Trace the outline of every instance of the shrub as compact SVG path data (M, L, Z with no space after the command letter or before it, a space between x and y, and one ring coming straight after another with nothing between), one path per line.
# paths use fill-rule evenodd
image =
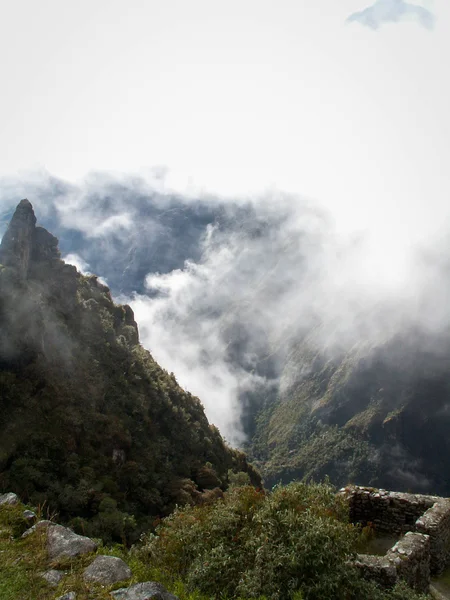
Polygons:
M197 589L213 598L218 598L220 593L233 597L255 598L263 595L272 600L293 597L295 593L301 591L305 600L339 598L340 590L347 589L352 575L346 564L358 539L358 530L348 522L345 507L328 484L293 483L285 487L278 487L268 495L249 486L232 489L214 504L178 509L158 526L157 535L148 537L146 549L159 568L180 575L191 590Z
M423 600L403 582L391 591L384 591L372 582L364 581L356 569L349 565L362 536L360 529L349 523L347 506L328 483L312 484L295 482L285 486L276 486L271 494L248 486L238 487L234 486L217 501L203 505L179 508L156 527L156 535L149 534L144 540L142 556L162 573L165 579L181 578L188 591L202 594L211 599L238 598L264 598L268 600Z

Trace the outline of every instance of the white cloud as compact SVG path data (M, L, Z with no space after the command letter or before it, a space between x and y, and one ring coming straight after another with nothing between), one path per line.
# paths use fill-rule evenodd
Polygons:
M444 206L423 207L422 223L415 213L402 215L400 220L384 221L385 225L350 234L335 229L329 214L300 199L279 195L256 199L249 223L237 222L233 231L222 232L219 227L209 227L205 233L202 259L199 263L187 262L184 267L165 274L151 273L145 278L151 297L137 295L128 300L135 311L143 342L166 369L175 372L180 383L201 398L209 417L235 443L243 439L239 426L243 408L239 400L243 392L257 388L263 379L260 367L268 357L274 358L272 377L282 377L284 361L301 334L307 330L312 348L348 348L361 341L369 345L381 344L412 324L433 334L450 325L446 299L450 291L450 283L443 276L445 266L440 258L443 249L450 211Z
M310 343L323 347L350 346L361 339L370 344L381 343L412 322L433 334L449 324L448 308L449 286L445 273L450 217L450 204L440 195L430 194L424 203L410 204L401 195L395 205L364 199L363 206L371 219L344 220L352 214L351 207L344 211L338 197L324 206L294 194L284 194L274 189L266 194L220 204L218 197L203 197L201 207L220 207L221 218L204 226L200 257L168 272L148 272L144 282L149 296L142 294L118 300L131 303L135 311L142 341L164 368L175 373L181 385L201 398L209 418L235 443L242 441L242 397L260 387L265 377L271 384L289 375L283 372L285 360L299 336L310 329ZM42 181L34 190L43 208L60 216L63 224L80 233L89 252L72 253L63 258L85 273L91 272L90 260L100 251L106 264L119 254L127 259L113 276L117 282L139 244L147 242L132 232L148 218L151 232L162 228L154 214L170 214L175 209L182 219L175 219L176 233L163 226L163 236L175 235L184 249L182 221L187 218L183 207L193 202L192 196L178 195L176 209L170 206L170 196L152 192L152 184L133 176L98 175L74 187ZM10 182L4 191L0 183L0 205L15 187ZM156 202L157 213L148 210ZM27 187L25 178L19 186Z
M72 265L76 267L79 272L85 274L89 273L89 264L84 260L76 253L70 253L62 257L65 262Z
M272 235L250 238L238 228L228 240L214 227L205 232L203 260L168 274L149 274L147 282L159 296L134 299L145 341L163 364L200 393L209 415L228 428L233 422L237 388L256 383L228 362L228 349L239 328L254 331L242 352L250 366L265 345L276 349L288 342L290 332L315 311L328 319L327 337L352 336L357 329L357 311L369 304L373 317L368 326L376 332L393 330L398 323L376 307L392 299L404 307L405 319L419 315L428 328L436 328L446 320L446 287L439 279L441 255L445 256L450 190L450 80L441 58L449 53L450 13L448 0L434 0L433 12L439 16L432 33L421 27L380 27L385 23L412 18L429 27L432 10L415 2L379 0L363 11L361 0L326 0L314 3L291 0L282 3L232 0L219 4L204 0L158 2L154 0L77 2L15 0L3 11L0 26L0 71L4 81L13 82L0 97L0 171L6 174L38 165L45 167L37 179L23 173L0 184L0 204L8 209L23 196L38 204L41 216L50 196L63 225L84 233L106 257L117 240L126 243L139 216L127 200L146 196L149 186L159 191L162 204L168 189L180 190L185 200L200 195L258 198L261 191L284 189L294 192L286 206L278 194L269 193L257 210L275 225L277 211L288 216ZM306 275L300 239L305 240L305 204L299 195L317 199L327 209L332 225L307 211L309 223ZM371 36L365 27L344 26L348 14L355 20L380 30ZM433 253L433 267L417 260L418 247ZM46 174L46 169L77 184L61 186Z
M72 265L76 267L79 272L85 275L92 275L89 264L81 257L75 253L70 253L62 257L65 262ZM107 280L100 276L97 276L98 281L104 285L108 285Z
M417 4L408 3L403 0L377 0L374 4L361 11L354 13L347 18L348 22L358 22L373 29L377 29L387 23L397 23L403 21L414 19L427 29L433 29L435 18L431 11Z

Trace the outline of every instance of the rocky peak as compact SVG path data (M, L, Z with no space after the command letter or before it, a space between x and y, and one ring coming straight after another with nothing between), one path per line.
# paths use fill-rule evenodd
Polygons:
M46 230L40 227L36 227L36 218L32 205L27 199L23 199L18 205L0 245L0 263L13 268L17 270L20 277L24 279L28 278L31 263L47 263L59 259L58 240Z

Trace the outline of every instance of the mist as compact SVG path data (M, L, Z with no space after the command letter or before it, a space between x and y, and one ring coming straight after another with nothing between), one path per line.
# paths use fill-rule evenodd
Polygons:
M232 444L242 445L246 436L246 405L289 387L288 357L300 340L307 340L311 348L333 354L349 350L357 344L378 347L412 327L431 337L446 331L450 325L450 284L447 240L450 233L450 206L441 198L426 197L422 204L388 206L380 202L352 207L334 197L320 204L312 199L272 189L258 195L230 198L210 193L189 194L169 187L163 172L154 177L97 173L74 185L44 173L25 178L0 180L0 219L3 224L21 197L27 197L33 203L39 222L59 237L64 258L84 271L92 271L106 279L116 301L131 304L138 322L141 342L167 371L174 373L179 383L201 399L208 417Z

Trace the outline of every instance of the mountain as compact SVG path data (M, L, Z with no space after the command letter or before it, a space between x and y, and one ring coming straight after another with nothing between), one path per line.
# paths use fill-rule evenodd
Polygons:
M36 505L47 502L50 510L59 512L63 519L71 519L75 528L108 537L123 538L147 526L156 515L166 514L178 503L201 501L208 489L227 487L229 470L247 473L254 485L260 483L259 475L247 462L244 453L228 448L216 427L208 424L201 402L178 385L174 375L163 370L139 343L138 330L131 307L113 304L109 289L94 276L84 276L60 258L57 239L45 229L37 226L33 208L28 200L21 200L0 244L0 489L18 492L23 499Z
M213 197L186 198L175 193L161 193L132 181L125 184L115 181L102 181L82 193L69 184L56 178L50 177L36 186L24 185L24 191L31 191L35 198L34 205L39 212L41 223L49 230L57 234L62 255L75 254L88 264L92 272L101 274L114 294L128 294L145 291L145 276L151 272L168 273L174 269L183 268L186 260L199 261L202 254L202 246L207 227L219 223L223 231L234 229L236 222L246 222L255 216L250 203L229 202ZM7 187L3 191L0 179L0 235L6 229L15 209L10 201L17 193L18 182L11 190Z
M284 367L278 396L267 403L257 417L256 433L249 445L249 453L261 467L267 484L306 477L318 480L328 475L337 486L353 482L391 489L449 495L450 489L450 329L435 334L411 326L383 343L374 344L358 342L350 349L330 352L314 343L311 335L296 345Z
M246 441L244 447L261 471L267 485L302 477L320 479L327 475L337 484L352 482L407 491L450 495L448 434L450 407L449 384L450 331L447 300L450 295L450 281L445 239L427 240L427 246L408 251L409 271L392 274L390 267L398 258L383 246L370 253L366 234L338 238L328 214L300 199L283 196L223 202L220 198L191 198L158 192L133 183L104 182L75 192L56 179L38 192L44 220L61 237L64 254L76 253L107 279L113 293L139 291L142 340L180 379L191 373L189 383L209 381L207 392L198 393L216 421L215 406L222 410L221 431L228 419ZM392 247L403 250L401 240Z

